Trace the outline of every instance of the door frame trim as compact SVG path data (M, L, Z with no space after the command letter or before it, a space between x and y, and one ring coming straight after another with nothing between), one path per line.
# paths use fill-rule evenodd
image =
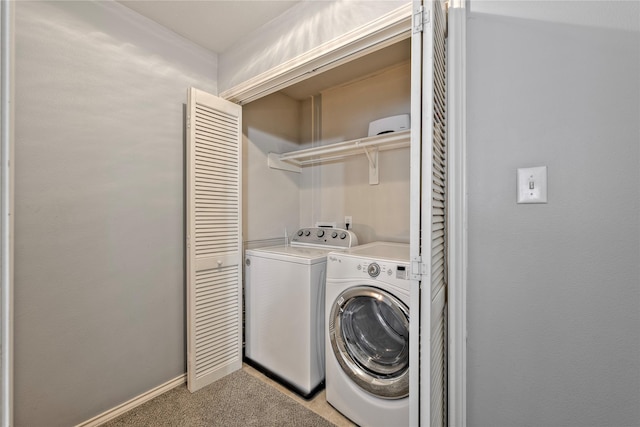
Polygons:
M319 72L323 72L410 37L411 33L411 4L408 3L368 23L327 42L220 93L221 98L240 104L245 104L285 88L313 76Z
M422 32L412 30L411 47L411 118L410 175L410 216L409 220L410 238L410 258L412 266L421 264L420 240L422 195L421 171L422 167L422 95L423 91L422 70L424 60L422 56L423 48ZM419 374L410 376L409 413L409 426L416 427L420 425L420 414L423 409L423 400L428 408L430 404L429 396L421 396L420 391L421 380L420 365L420 319L416 319L415 315L410 324L410 370ZM431 314L423 312L420 302L421 296L421 279L415 276L411 270L410 309L412 313L419 313L419 317ZM422 0L412 0L412 16L419 20L422 7Z
M13 396L14 332L13 328L14 318L14 215L14 118L15 101L14 96L15 80L14 76L15 52L15 10L13 2L2 1L0 6L1 32L0 40L1 48L1 69L0 134L0 181L1 185L0 212L0 323L0 354L0 426L13 426Z
M449 112L448 116L449 140L449 203L448 210L449 238L448 242L449 282L448 315L449 324L448 331L448 415L449 425L463 427L467 426L466 411L466 378L467 355L466 340L467 335L466 320L467 282L467 208L466 129L466 33L467 9L465 0L453 0L448 10L448 80L449 96L448 100Z

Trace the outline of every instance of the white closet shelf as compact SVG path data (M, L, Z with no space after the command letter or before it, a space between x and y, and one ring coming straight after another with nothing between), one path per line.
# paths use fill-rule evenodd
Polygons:
M303 166L324 162L340 160L353 155L366 155L369 161L369 177L370 184L378 184L378 152L410 146L410 130L406 130L347 141L280 154L276 153L268 153L268 164L269 168L299 172Z

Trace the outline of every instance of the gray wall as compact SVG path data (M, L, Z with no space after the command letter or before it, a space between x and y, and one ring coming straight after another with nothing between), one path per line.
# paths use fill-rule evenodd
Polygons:
M188 85L216 93L216 57L114 2L17 2L16 150L15 331L15 420L17 426L67 426L82 422L185 372L183 228L183 105Z
M545 426L640 426L640 193L638 187L640 180L640 24L636 20L636 32L557 24L471 13L467 29L467 85L468 238L468 426L490 427ZM516 168L548 165L549 203L541 205L516 205Z
M279 238L284 242L285 229L289 236L299 228L299 188L300 174L292 172L268 168L268 152L283 153L300 149L300 139L301 103L281 93L275 93L243 106L243 160L242 164L243 182L243 241L252 241Z

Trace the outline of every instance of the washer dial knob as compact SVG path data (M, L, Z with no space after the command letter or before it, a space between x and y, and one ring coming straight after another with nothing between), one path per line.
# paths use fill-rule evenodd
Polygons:
M324 230L318 230L317 233L317 237L319 238L323 237L325 233Z
M309 230L305 230L304 234L305 236L309 236L311 234Z
M331 235L332 238L336 238L338 235L339 234L335 231L333 231Z
M376 263L371 263L367 268L367 270L368 274L372 277L377 277L380 273L380 266Z
M347 236L347 234L343 232L340 234L340 239L345 239Z
M302 231L304 230L299 230L297 233L298 236L302 236L304 232Z

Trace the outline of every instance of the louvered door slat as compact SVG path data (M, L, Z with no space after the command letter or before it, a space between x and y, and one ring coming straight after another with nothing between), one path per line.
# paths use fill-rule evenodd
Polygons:
M235 152L234 148L232 144L228 144L227 139L223 137L216 137L211 134L207 133L200 133L196 135L196 137L199 143L198 150L207 151L214 151L223 153L227 153L233 155Z
M428 279L428 283L422 283L420 296L421 306L420 368L420 407L418 424L442 427L447 426L446 357L446 324L447 272L447 154L447 92L446 69L447 54L446 47L446 4L441 0L420 1L427 19L422 35L422 73L421 150L421 229L420 254L426 274L421 277Z
M201 222L200 226L196 228L196 230L198 237L204 239L209 237L212 235L218 235L215 233L221 233L227 229L223 227L234 227L239 225L237 222L232 220L225 217L220 217L218 218L214 217L205 219L210 223L206 223L204 219Z
M206 109L199 106L196 121L199 125L197 133L201 135L207 134L212 135L218 135L225 137L234 138L235 132L235 121L228 121L225 117L217 115L217 113L212 113Z
M198 333L196 333L196 337L198 337L202 334L199 332L205 328L214 328L217 323L223 315L227 316L231 314L231 308L237 310L237 304L233 304L223 309L219 309L213 310L213 308L208 309L200 309L201 313L198 318L196 323L198 327Z
M210 179L214 179L227 182L231 184L235 183L234 174L229 174L229 177L221 176L220 175L219 171L214 170L210 170L210 168L202 167L197 167L196 169L199 175L198 178L203 180Z
M197 337L198 345L199 350L196 357L196 361L208 360L212 358L212 355L207 351L202 351L204 348L208 350L213 349L227 348L237 341L237 335L230 322L219 324L219 328L208 335Z
M198 301L195 306L199 309L196 319L196 322L201 322L203 319L211 317L210 314L216 316L222 313L226 313L228 308L235 304L230 299L235 296L235 290L231 288L223 291L214 288L197 292L197 297ZM224 307L218 307L220 301L228 305ZM200 329L197 329L196 335L200 334Z
M206 174L222 175L226 175L230 178L236 175L238 169L232 165L231 166L226 162L222 160L216 161L212 161L208 159L201 158L195 162L198 174L201 171ZM198 175L196 175L196 179L198 179Z
M228 149L233 150L233 143L229 143L229 138L233 138L233 135L223 130L219 131L214 130L209 126L213 126L213 124L200 121L196 121L195 124L201 126L200 130L196 136L199 142L205 143L205 147L207 142L214 142L220 150Z
M217 218L211 219L211 224L201 224L201 226L197 228L200 237L207 237L216 233L220 233L228 227L230 226L232 227L238 225L237 221L229 219L228 220L224 217Z
M197 164L199 166L210 167L214 166L217 170L219 166L221 170L233 171L232 172L237 170L237 166L228 164L235 161L235 156L229 154L224 151L220 150L216 151L210 150L203 150L196 150L200 160Z
M236 153L232 148L228 148L221 145L219 140L215 140L211 141L205 138L198 138L199 146L197 152L205 154L211 154L215 155L226 156L232 159L236 158L235 157Z
M442 284L433 294L431 320L431 361L431 409L430 426L446 426L446 420L446 354L446 290L444 286L443 279Z
M227 207L223 206L219 206L218 204L212 203L203 204L196 209L196 213L210 214L224 217L229 216L229 214L233 212L237 212L237 209ZM237 217L231 218L237 222Z
M233 113L228 115L220 114L219 110L214 107L210 107L204 104L200 104L199 107L204 115L212 116L224 123L227 123L233 125L235 122L235 117Z
M208 216L201 218L197 227L196 226L196 231L201 232L212 231L216 230L220 227L230 227L237 226L239 223L236 217L235 217L238 213L238 211L222 210L218 212L210 212Z
M203 242L208 242L220 239L224 239L235 240L236 236L232 234L223 232L213 233L212 234L211 232L206 234L206 236L199 236L199 240L197 240L197 242L199 241L205 243Z
M235 210L234 202L237 202L238 198L236 194L230 193L225 193L209 190L208 188L204 188L197 186L195 188L199 195L208 198L212 202L216 202L223 207L227 207L231 211Z
M432 3L433 23L432 35L433 39L433 129L432 152L433 168L432 191L432 224L431 237L432 241L431 262L431 317L432 321L431 336L431 401L430 422L431 426L447 426L446 367L446 296L447 292L446 231L446 197L447 179L446 166L447 162L446 127L447 94L446 89L446 8L438 2Z
M231 326L234 319L229 319L230 315L236 307L232 306L225 311L221 311L219 316L213 316L207 320L209 320L206 326L201 327L196 335L198 340L203 337L207 337L216 332L223 325L227 325Z
M188 365L187 370L188 388L192 392L241 367L242 320L241 315L242 302L241 235L241 107L206 93L191 88L188 93L189 105L187 152L188 156L187 187L187 199L188 329Z
M206 334L210 331L214 331L218 330L220 324L227 321L233 314L238 308L237 305L231 305L224 310L218 310L214 312L203 312L203 314L199 320L198 324L198 332L196 335L196 339L198 339Z
M216 132L222 132L226 131L232 135L234 134L235 124L235 118L231 116L220 115L218 111L210 109L203 105L199 105L198 108L200 113L196 119L196 120L205 122L208 126L199 129L202 130L208 128Z
M204 311L210 308L218 309L217 302L224 300L227 301L229 298L234 296L236 291L233 289L228 289L222 292L218 291L207 293L202 293L204 292L197 293L198 300L196 306ZM198 335L198 331L196 331L196 335Z
M219 161L223 162L225 160L235 161L235 155L222 150L217 150L197 149L196 152L200 155L202 159L206 159L214 162Z
M229 156L232 158L235 157L236 152L234 150L232 146L225 145L225 140L220 138L212 139L202 136L198 136L197 140L199 145L196 152L211 153Z

